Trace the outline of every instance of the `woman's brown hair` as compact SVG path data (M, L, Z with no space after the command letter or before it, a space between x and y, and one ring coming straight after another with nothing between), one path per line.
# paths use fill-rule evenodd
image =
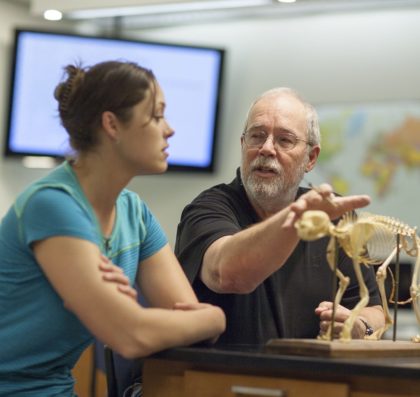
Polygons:
M106 111L112 112L123 122L128 122L132 115L132 107L144 100L147 90L151 89L154 96L156 92L156 81L153 72L131 62L108 61L84 68L79 65L69 65L64 68L67 78L56 87L54 95L58 102L58 109L61 122L69 134L71 147L78 152L88 151L96 145L98 139L97 132L100 127L102 113Z

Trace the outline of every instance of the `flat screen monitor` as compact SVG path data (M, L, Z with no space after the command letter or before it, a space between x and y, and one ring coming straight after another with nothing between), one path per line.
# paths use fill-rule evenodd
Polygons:
M8 119L5 149L6 156L50 156L60 158L71 153L66 132L60 123L57 108L58 104L53 96L54 88L63 79L64 66L80 62L84 67L108 60L120 60L134 62L153 71L164 91L167 104L166 114L168 121L175 131L175 135L169 140L169 169L212 172L215 165L215 153L224 53L223 49L206 47L152 42L118 38L85 36L74 34L18 29L15 33L15 39L12 66Z

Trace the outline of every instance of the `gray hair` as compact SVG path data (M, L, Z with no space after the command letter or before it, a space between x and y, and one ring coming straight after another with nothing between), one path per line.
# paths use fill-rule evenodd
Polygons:
M307 126L307 135L310 146L321 145L321 139L319 122L317 113L314 107L308 102L302 98L298 92L291 88L285 87L277 87L264 92L258 97L254 101L251 105L247 113L244 131L245 133L247 130L250 114L254 106L262 99L268 96L276 96L289 95L295 98L301 102L304 106L306 110Z

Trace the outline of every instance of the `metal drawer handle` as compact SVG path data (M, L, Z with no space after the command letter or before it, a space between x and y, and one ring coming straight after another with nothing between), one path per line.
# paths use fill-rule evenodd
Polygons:
M240 386L233 386L232 385L231 390L234 394L245 396L253 396L276 397L287 397L287 392L283 390L279 389L264 388L260 388Z

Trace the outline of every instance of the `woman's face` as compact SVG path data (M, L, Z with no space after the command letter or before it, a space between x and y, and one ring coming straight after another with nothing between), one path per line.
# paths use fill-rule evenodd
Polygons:
M169 148L168 139L175 133L169 125L164 116L165 106L165 101L163 92L158 84L156 84L156 93L154 96L154 87L148 90L144 100L133 107L133 112L131 120L127 123L121 124L120 142L117 147L123 157L133 169L136 175L145 174L152 174L165 172L167 168L168 146Z

